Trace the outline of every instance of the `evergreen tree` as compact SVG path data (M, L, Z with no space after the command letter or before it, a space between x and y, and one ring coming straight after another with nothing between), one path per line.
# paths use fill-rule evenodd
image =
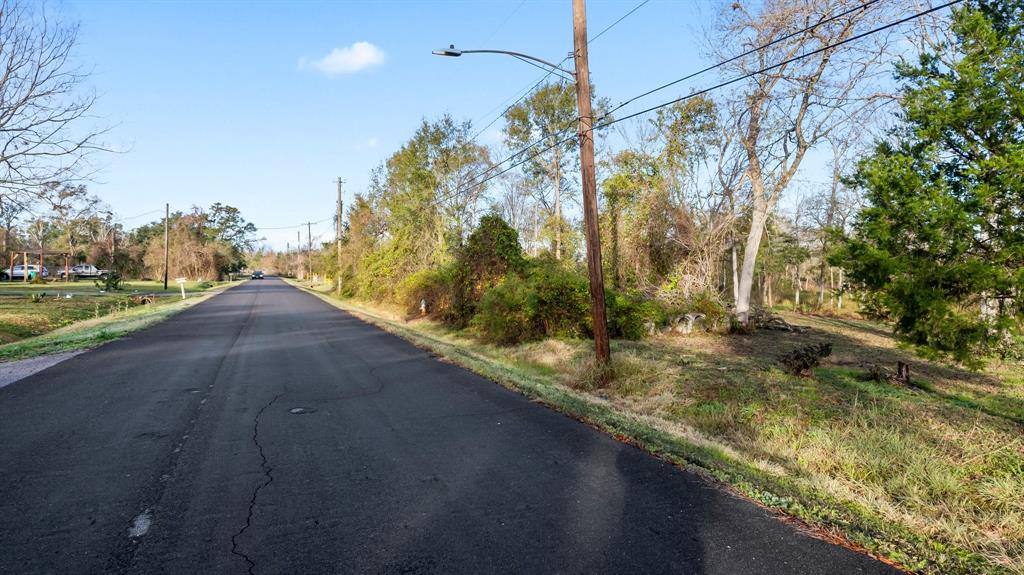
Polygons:
M945 355L969 363L993 351L1019 331L1024 313L1021 296L1024 279L1024 34L1024 3L1020 0L980 0L953 12L951 38L938 54L924 54L916 64L902 64L897 71L903 82L901 125L867 157L861 161L850 183L863 189L868 205L855 220L853 236L833 255L832 262L846 268L853 283L894 320L896 334L931 355Z

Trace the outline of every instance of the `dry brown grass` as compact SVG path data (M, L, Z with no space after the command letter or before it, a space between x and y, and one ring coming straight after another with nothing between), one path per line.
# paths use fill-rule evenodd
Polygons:
M555 372L566 385L689 439L727 449L745 462L843 500L859 504L914 531L982 555L1016 573L1024 573L1024 447L1019 407L1024 384L1013 376L1013 365L1001 365L978 373L922 360L897 346L882 326L859 320L789 316L788 321L814 328L808 333L758 332L750 336L703 334L685 337L660 336L644 342L616 342L611 382L603 388L595 385L598 377L589 359L589 342L546 341L513 348L488 348L487 353L507 361ZM816 341L831 341L835 351L812 379L790 376L776 367L776 358L787 350ZM913 376L923 388L908 388L859 380L863 365L873 363L894 366L897 361L910 362Z

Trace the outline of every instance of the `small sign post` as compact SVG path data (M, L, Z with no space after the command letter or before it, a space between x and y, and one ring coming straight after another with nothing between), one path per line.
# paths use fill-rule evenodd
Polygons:
M181 295L182 299L186 299L185 286L187 279L188 278L180 277L175 280L179 284L181 291Z

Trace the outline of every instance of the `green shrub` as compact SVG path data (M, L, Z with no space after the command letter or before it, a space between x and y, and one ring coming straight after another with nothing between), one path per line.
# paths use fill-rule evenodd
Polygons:
M656 326L662 325L666 319L666 311L655 302L635 294L625 294L610 291L606 293L606 306L608 313L608 321L610 337L634 340L643 339L647 334L649 324Z
M120 273L116 271L112 271L99 279L94 281L96 287L109 291L118 291L122 289L122 281L123 279Z
M508 274L522 271L525 264L517 232L496 214L489 214L482 217L478 225L468 238L465 244L456 250L453 299L446 321L452 326L463 327L468 324L476 313L477 307L485 292L503 280Z
M451 315L456 281L455 272L452 266L445 266L438 269L427 269L416 272L402 280L396 288L396 300L404 309L408 316L419 316L421 302L425 300L426 304L427 315L431 318L445 320Z
M478 306L478 310L470 323L484 340L501 345L511 345L542 338L543 334L533 320L529 303L534 294L530 285L522 278L516 275L509 275L500 283L485 292Z
M507 345L550 337L583 337L591 335L591 328L588 283L585 277L550 258L543 258L530 262L525 275L510 274L500 283L484 292L471 323L483 339L492 342Z
M532 291L528 304L532 318L539 325L544 336L555 337L586 337L592 333L590 310L589 284L587 278L581 274L565 268L559 261L549 258L541 258L533 262L527 274L527 279Z

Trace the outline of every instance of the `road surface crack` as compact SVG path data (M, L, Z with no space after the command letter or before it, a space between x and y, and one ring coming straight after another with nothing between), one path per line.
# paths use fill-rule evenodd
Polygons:
M254 512L259 492L273 482L272 467L270 466L262 446L259 441L259 429L260 419L264 412L276 402L284 394L278 394L257 412L254 421L253 442L257 447L261 460L261 467L266 478L255 487L249 503L246 521L243 527L231 538L232 546L231 552L246 561L249 575L254 575L256 565L247 554L239 550L239 539L251 526Z

